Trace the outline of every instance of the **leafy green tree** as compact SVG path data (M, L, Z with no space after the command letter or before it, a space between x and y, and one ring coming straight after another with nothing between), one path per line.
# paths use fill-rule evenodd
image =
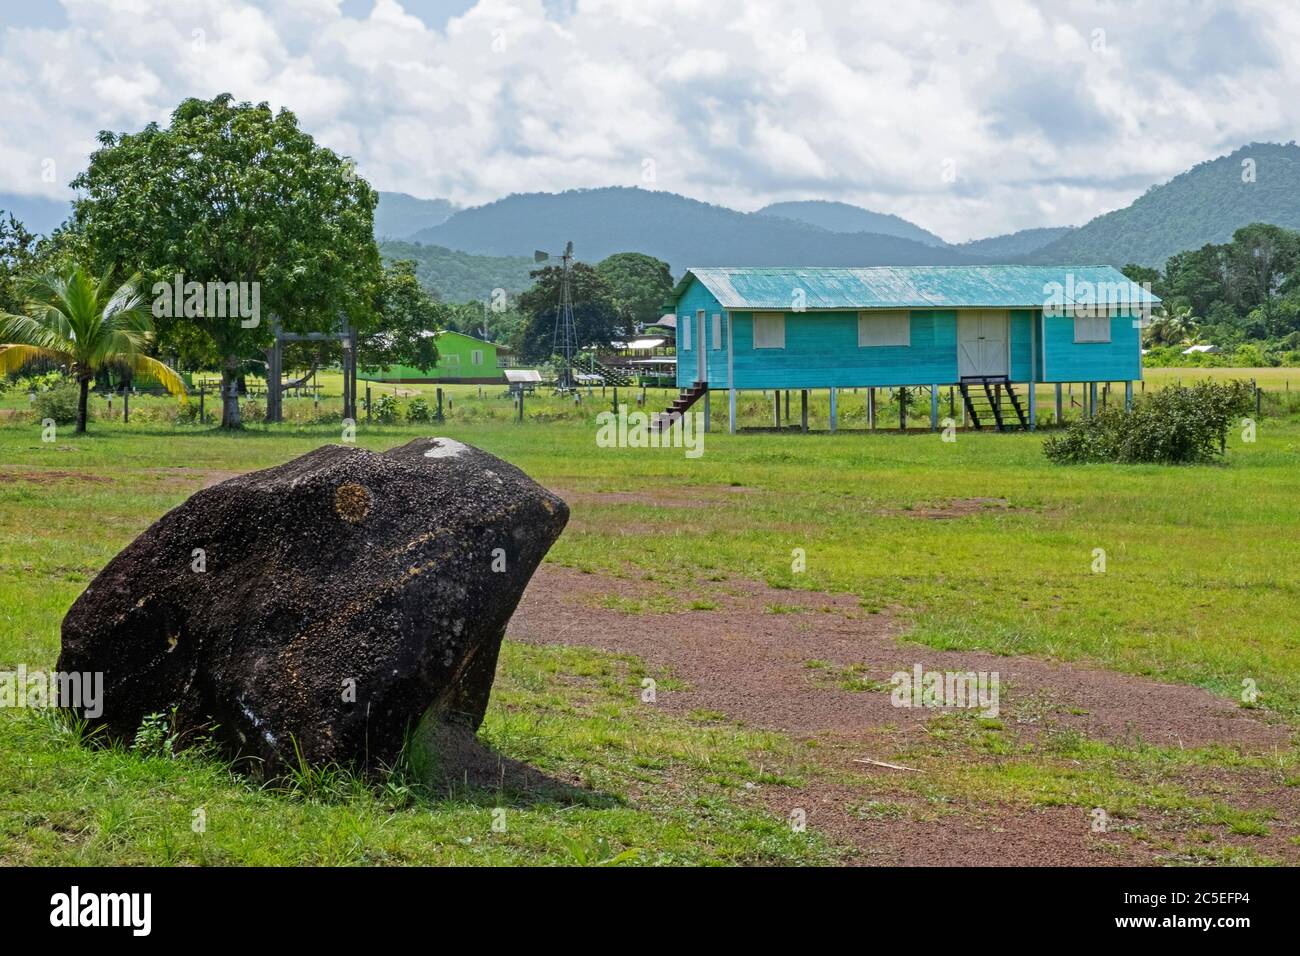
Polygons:
M302 132L293 113L235 101L228 93L210 100L187 99L178 106L165 129L153 123L135 135L102 132L87 170L72 182L81 195L74 206L74 221L94 251L100 269L113 265L141 272L149 283L170 282L180 273L188 283L258 283L261 310L254 324L245 318L156 316L159 336L172 348L193 357L219 356L223 387L222 427L240 427L236 382L242 368L272 344L271 316L290 331L333 331L342 315L363 333L373 328L381 273L372 227L377 195L347 162ZM209 351L197 340L196 330L210 341Z
M645 254L629 252L611 255L597 264L596 271L610 287L619 317L629 335L640 327L657 321L663 314L663 303L672 290L673 282L668 263Z
M1272 336L1280 331L1274 324L1275 305L1284 283L1300 262L1300 234L1267 223L1254 223L1236 230L1227 251L1228 276L1232 302L1242 314L1259 312L1259 333Z
M1148 267L1133 263L1129 263L1120 270L1130 281L1140 284L1149 284L1150 288L1156 295L1160 295L1160 286L1162 282L1162 277L1159 269Z
M100 369L113 364L157 379L170 393L183 396L186 388L174 370L145 353L154 336L146 301L137 288L138 276L117 287L108 273L98 281L77 265L33 281L25 291L25 314L0 314L0 340L7 340L9 344L0 345L0 374L13 373L32 360L45 359L67 365L80 386L76 432L86 432L89 384Z
M416 262L400 260L388 264L384 269L379 307L380 321L374 330L360 336L358 341L359 363L386 369L396 365L406 365L426 372L436 365L439 356L434 333L446 325L447 309L437 304L422 287L416 273Z
M571 290L578 348L606 345L619 334L620 319L613 291L598 271L583 263L574 263L571 268ZM562 267L549 266L531 273L535 284L519 296L518 305L526 317L517 348L525 361L544 361L552 356L557 314L561 295Z
M6 218L0 213L0 311L12 313L22 310L23 301L20 292L21 278L36 259L36 239L13 214L9 213Z
M515 343L520 329L526 318L519 310L517 304L506 299L501 301L489 299L485 301L457 303L446 306L446 328L495 343L509 345Z
M1170 300L1177 300L1191 308L1195 315L1209 316L1216 304L1229 301L1225 247L1210 244L1196 250L1191 250L1174 255L1166 262L1163 298Z

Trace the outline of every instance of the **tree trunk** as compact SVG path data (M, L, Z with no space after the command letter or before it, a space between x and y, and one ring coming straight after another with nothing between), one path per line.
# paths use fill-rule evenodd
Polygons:
M88 402L88 395L91 378L83 373L79 378L80 389L78 414L75 432L81 434L87 432Z
M227 356L222 373L222 417L221 428L226 429L238 429L242 427L238 397L238 376L237 372L238 362L237 357Z

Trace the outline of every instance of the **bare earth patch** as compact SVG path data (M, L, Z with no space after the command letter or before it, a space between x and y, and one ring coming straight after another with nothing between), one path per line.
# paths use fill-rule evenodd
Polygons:
M887 615L867 612L851 596L775 589L751 581L694 582L688 599L707 597L711 609L628 614L625 607L644 607L670 590L649 582L607 577L544 564L535 576L508 629L511 638L530 643L583 645L637 656L685 683L684 689L659 692L657 706L682 715L706 711L823 744L814 752L836 781L797 789L768 788L763 800L781 816L802 805L810 824L859 849L860 862L914 863L1104 864L1152 862L1154 850L1123 832L1091 833L1087 816L1076 807L1028 807L986 804L938 814L903 807L884 815L852 810L854 803L869 803L876 789L892 790L901 771L853 762L858 757L888 761L911 742L928 740L928 726L942 711L894 707L887 682L897 670L998 672L1002 732L1020 741L1037 741L1045 731L1071 731L1107 742L1193 748L1219 743L1256 753L1288 748L1288 727L1197 688L1156 682L1093 667L968 651L942 651L901 641L902 628ZM1269 841L1272 853L1296 858L1297 847L1282 839ZM1268 786L1247 802L1269 801ZM1215 795L1235 807L1233 793ZM1189 776L1188 792L1201 790ZM861 784L837 782L852 777Z
M974 497L951 499L941 503L921 505L898 513L907 516L938 520L962 517L982 513L988 510L1003 510L1011 507L1007 498L995 497Z
M701 508L714 506L727 495L752 493L754 489L742 486L716 486L664 487L642 491L574 490L557 488L553 489L571 505L641 505L662 508Z
M0 471L0 483L10 483L20 481L38 483L53 480L67 480L91 483L111 483L115 480L111 477L80 472L50 469L37 471Z

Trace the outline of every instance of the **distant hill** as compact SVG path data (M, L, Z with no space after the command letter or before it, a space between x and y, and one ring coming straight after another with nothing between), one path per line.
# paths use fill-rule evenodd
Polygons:
M1028 255L1027 261L1045 263L1070 262L1121 265L1132 263L1161 268L1172 254L1212 243L1226 243L1236 229L1253 222L1264 222L1293 229L1300 228L1300 149L1294 142L1285 144L1252 143L1228 155L1198 165L1161 185L1154 186L1128 207L1102 215ZM1253 160L1255 182L1242 182L1244 160Z
M20 196L15 194L0 193L0 211L6 218L10 212L25 225L27 229L34 233L47 235L71 215L71 202L47 199L43 197Z
M865 232L899 237L934 246L946 245L940 237L896 215L879 213L846 203L831 201L808 200L775 203L758 210L757 215L775 216L798 221L832 232L841 233Z
M499 257L474 255L437 246L401 241L383 241L378 245L385 260L409 259L417 262L416 273L422 285L442 302L464 302L488 299L494 289L501 288L512 294L522 291L532 284L528 271L537 268L530 257Z
M377 239L404 239L423 229L438 225L451 216L458 207L445 199L421 199L404 193L380 192L378 205L375 211L374 232Z
M481 254L504 256L527 254L535 248L557 253L570 238L580 259L592 263L616 252L637 251L668 261L675 274L695 265L858 265L959 264L975 261L960 252L893 236L870 233L837 234L805 223L767 215L747 214L669 193L627 186L562 192L519 194L459 212L442 224L415 234L413 240Z
M1039 249L1071 232L1074 227L1040 227L1021 230L1016 232L962 243L954 247L964 252L991 260L1014 261Z
M1255 142L1154 186L1129 206L1100 216L1080 227L1043 227L952 245L907 220L842 203L816 200L775 203L749 214L665 192L622 187L519 194L464 210L444 199L422 199L402 193L381 192L374 227L387 256L400 246L400 255L419 261L421 279L447 301L478 299L499 287L514 292L527 286L533 249L557 253L572 239L581 260L594 263L615 252L638 251L666 260L676 275L691 265L816 265L839 266L973 264L984 262L1062 263L1163 266L1169 255L1211 243L1226 243L1237 228L1258 221L1300 230L1300 146ZM68 202L0 193L0 210L11 211L33 232L48 233L71 213ZM1254 182L1243 182L1243 161L1253 162Z

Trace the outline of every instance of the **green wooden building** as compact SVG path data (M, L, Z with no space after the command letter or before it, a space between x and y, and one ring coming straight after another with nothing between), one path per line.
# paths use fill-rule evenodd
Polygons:
M385 370L374 368L360 368L357 375L362 379L380 382L424 384L430 383L449 384L503 384L505 380L498 357L509 352L507 347L455 331L445 330L436 334L439 357L437 365L426 371L406 366L393 366Z

